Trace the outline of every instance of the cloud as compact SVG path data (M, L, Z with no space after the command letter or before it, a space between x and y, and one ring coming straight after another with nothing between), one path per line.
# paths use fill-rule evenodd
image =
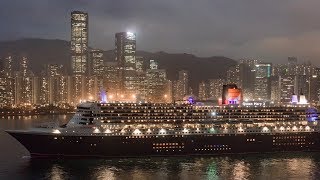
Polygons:
M193 53L199 56L205 56L222 55L238 59L247 57L258 58L271 62L285 61L288 56L296 56L303 60L310 60L317 64L320 55L317 50L319 43L320 22L318 23L320 1L312 0L290 0L276 1L263 0L259 1L245 0L234 1L202 0L197 1L191 0L163 0L159 1L151 0L93 0L89 1L85 0L30 0L26 1L10 0L2 0L0 8L0 20L3 24L0 29L0 40L14 39L24 37L56 38L70 40L70 12L75 9L89 12L89 41L91 46L103 49L114 49L114 34L117 32L131 30L137 32L137 48L141 50L154 51L182 52Z

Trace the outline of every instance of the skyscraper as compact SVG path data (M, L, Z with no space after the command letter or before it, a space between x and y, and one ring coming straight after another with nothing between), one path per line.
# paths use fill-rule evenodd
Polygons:
M208 98L212 100L219 100L221 98L222 90L223 86L225 83L224 79L220 79L221 78L217 79L209 79L208 88Z
M270 79L272 71L272 65L269 63L260 63L255 65L255 74L254 95L254 99L259 100L270 100L271 98L271 83Z
M205 82L203 81L202 80L199 84L199 91L198 96L199 100L206 100L207 98L207 86Z
M1 66L0 73L0 107L5 106L12 106L14 102L14 95L13 97L14 90L13 86L14 84L12 70L12 60L11 56L9 56L0 61Z
M296 80L295 76L289 75L285 76L281 76L279 77L280 93L280 102L284 103L288 103L290 102L295 89L294 90Z
M120 85L120 89L126 93L128 94L135 93L136 93L137 86L137 82L136 61L135 57L136 55L136 36L134 33L130 32L120 32L115 34L115 52L116 60L118 64L119 68L119 74L118 74Z
M297 75L298 73L298 59L295 57L288 57L288 70L287 68L288 75Z
M147 69L146 74L146 98L148 101L155 102L166 102L169 95L167 83L166 70L162 69L158 69L157 62L153 60L150 60L150 69Z
M89 74L96 76L102 76L104 72L104 64L103 55L103 51L98 49L94 49L90 51L91 67L91 71L90 69L91 73Z
M84 12L78 11L73 11L71 14L71 63L72 73L75 74L86 74L88 71L88 14Z
M74 90L72 95L73 103L77 103L85 98L85 91L84 93L85 85L85 77L88 73L88 18L88 14L84 12L78 11L73 11L71 14L71 57L72 79Z
M175 97L179 98L176 100L183 100L183 99L187 94L188 96L189 90L188 92L189 88L189 75L188 71L184 70L182 70L178 72L179 80L178 78L177 88L177 92L176 90L177 96Z
M33 91L34 91L32 74L29 70L28 64L28 60L26 57L22 57L22 58L19 65L20 68L18 73L16 77L15 78L15 94L16 104L19 105L30 105L33 103L34 99L34 95Z
M253 99L254 97L254 93L255 69L255 65L259 63L260 61L253 59L243 59L245 60L240 60L239 68L240 76L240 88L242 89L243 93L243 98L246 99Z

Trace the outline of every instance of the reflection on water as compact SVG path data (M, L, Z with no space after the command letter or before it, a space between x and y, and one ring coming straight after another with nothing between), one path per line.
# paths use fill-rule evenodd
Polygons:
M182 179L186 180L203 179L293 179L319 179L320 165L320 153L287 153L265 154L257 154L220 156L182 157L160 158L139 158L121 159L117 158L109 159L33 159L27 158L29 154L21 145L8 135L4 133L3 129L24 129L43 122L54 121L64 125L69 119L71 115L63 116L40 116L12 117L0 120L0 145L1 149L0 158L0 179L99 179L130 179L143 180Z
M40 178L51 179L111 179L131 179L136 180L159 179L183 179L187 180L200 179L318 179L316 172L320 170L319 162L320 156L316 153L295 153L288 157L284 154L271 154L257 155L251 154L250 157L234 155L230 156L214 157L184 157L162 158L148 158L142 159L138 158L124 159L61 159L57 160L39 159L30 159L19 171L24 173L16 175L23 177L27 176L36 179Z

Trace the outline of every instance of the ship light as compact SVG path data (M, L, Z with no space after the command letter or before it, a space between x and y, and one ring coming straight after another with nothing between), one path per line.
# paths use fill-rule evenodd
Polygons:
M297 129L296 125L295 127L294 125L292 129L294 130L292 131L294 131L298 130Z
M184 133L188 133L190 131L188 129L184 128L183 131Z
M304 128L308 131L311 129L309 128L311 127L307 126Z
M105 133L113 133L109 130L111 129L107 129L106 128Z
M211 116L216 116L218 114L215 112L211 112Z
M282 127L281 125L280 130L283 131L284 129L283 125Z
M240 127L239 126L238 131L243 131L243 129L244 128Z
M212 131L212 133L216 130L212 127L210 130L211 133Z
M162 133L166 133L166 130L162 128L162 130L161 128L159 132Z
M96 129L92 132L96 133L100 133L100 130L98 128L94 128Z
M138 134L142 132L138 129L135 129L133 133L136 134Z
M57 134L61 134L61 133L58 129L54 129L52 133Z
M268 131L269 130L268 127L263 127L262 131L263 130L264 131Z
M149 128L147 131L147 133L151 133L152 132Z
M121 131L121 133L125 133L126 132L123 128Z

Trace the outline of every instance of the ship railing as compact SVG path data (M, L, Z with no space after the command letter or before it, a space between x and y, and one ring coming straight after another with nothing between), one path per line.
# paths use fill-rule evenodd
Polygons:
M34 126L34 127L39 128L54 129L59 127L59 124L55 122L48 122L46 123L39 123Z

